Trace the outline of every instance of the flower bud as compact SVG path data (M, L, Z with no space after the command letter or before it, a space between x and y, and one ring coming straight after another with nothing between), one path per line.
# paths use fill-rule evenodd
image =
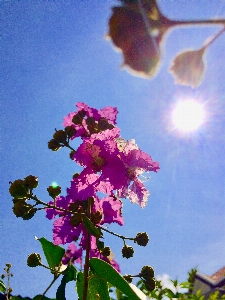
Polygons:
M24 219L25 220L27 220L31 219L34 215L36 213L37 209L32 206L33 205L27 204L25 200L21 200L15 199L12 201L14 202L13 213L14 213L16 217L20 217Z
M86 120L87 127L90 133L93 134L99 132L98 128L98 124L96 123L94 118L92 117L88 117Z
M88 117L86 120L86 124L89 126L94 127L96 125L95 120L95 118L93 117Z
M93 223L94 224L99 224L102 219L102 212L99 211L91 213L91 220Z
M24 181L20 179L16 180L12 183L11 184L9 189L9 193L12 194L10 195L16 198L27 198L28 194L28 190L26 186L24 185Z
M99 131L103 131L108 129L112 129L115 127L111 124L109 124L107 119L105 118L100 118L100 120L98 122L98 127Z
M69 155L70 159L73 160L73 155L74 157L75 152L76 151L72 150Z
M79 111L76 115L73 116L72 121L73 123L77 125L81 125L82 123L82 121L84 117L86 114L87 113L83 110Z
M48 144L48 148L53 151L58 151L61 147L59 143L58 141L57 143L57 141L53 139L49 141Z
M28 175L30 176L25 177L24 181L24 185L28 188L32 190L33 189L37 187L38 185L38 178L32 175Z
M60 186L52 187L54 186L49 186L47 189L48 192L50 196L54 199L61 193L61 188Z
M132 247L125 245L122 249L121 253L122 251L122 256L128 259L128 258L133 257L134 250L133 247Z
M80 173L76 173L73 175L73 179L77 178L78 176L79 178Z
M146 246L149 240L149 238L146 232L142 232L144 233L138 233L135 238L134 241L136 243L141 246Z
M70 125L72 126L69 126L65 127L65 131L68 137L70 138L74 137L74 136L76 133L77 132L75 128L73 127L75 126Z
M99 251L103 250L104 248L104 242L99 240L98 238L96 241L96 244Z
M154 279L152 277L151 279L145 280L143 281L147 290L151 292L152 291L155 289L156 285L156 283Z
M109 256L111 252L111 251L110 247L107 246L106 248L105 246L101 252L101 254L105 257Z
M141 271L140 276L147 280L147 279L155 277L154 276L154 269L150 266L144 266Z
M41 263L41 258L40 254L36 253L33 253L29 255L27 261L27 265L30 267L35 267L40 265Z
M83 217L80 215L76 215L78 214L71 216L70 220L70 224L75 227L76 227L83 221Z
M125 275L123 276L125 280L129 283L131 283L133 278L132 277L131 275Z
M53 136L54 140L55 140L59 143L61 143L65 144L67 141L67 135L65 131L63 130L59 130L55 132Z

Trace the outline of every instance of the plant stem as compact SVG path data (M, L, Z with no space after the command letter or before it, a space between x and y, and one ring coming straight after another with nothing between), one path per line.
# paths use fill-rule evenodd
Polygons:
M182 20L184 21L176 20L172 20L166 19L166 21L161 23L163 24L171 26L188 26L205 25L225 25L225 19L209 20Z
M88 276L89 266L90 252L91 236L89 232L87 230L87 234L86 251L85 261L84 270L84 277L83 294L83 300L85 300L87 299L88 289ZM87 216L91 221L91 200L89 197L88 202L87 212Z
M225 25L218 33L213 36L208 38L205 42L203 48L204 49L210 46L224 31L225 33Z
M104 231L105 231L122 239L125 240L125 239L130 240L134 240L134 238L131 238L120 235L109 230L101 226L97 225L96 226L98 227Z
M43 298L47 292L58 278L60 275L60 274L56 276L55 276L51 283L50 284L39 299L38 300L44 299Z
M39 204L41 204L49 208L55 209L66 213L83 216L85 215L84 213L80 213L68 210L58 207L54 205L51 205L42 201L43 200L39 200L36 196L30 195L29 194L29 198L34 200Z

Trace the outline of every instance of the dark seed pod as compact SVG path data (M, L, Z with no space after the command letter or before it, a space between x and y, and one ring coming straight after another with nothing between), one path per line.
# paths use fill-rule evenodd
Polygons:
M55 140L59 143L63 143L63 144L67 142L67 135L65 131L63 130L59 130L55 132L53 136L54 140Z
M132 277L131 275L125 275L123 276L125 280L129 283L131 283L133 278Z
M146 232L141 233L141 232L137 234L134 240L134 243L135 241L138 245L142 246L146 246L148 244L149 238Z
M128 258L133 257L134 250L133 247L132 247L125 245L122 249L121 253L122 251L122 256L128 259Z
M73 127L75 126L70 125L72 126L69 126L65 127L65 131L68 137L70 138L74 137L74 136L76 133L77 132L75 128Z
M48 148L53 151L58 151L61 147L59 142L53 139L49 141L48 144Z
M56 187L50 186L47 188L47 190L50 196L54 199L61 193L61 187L59 186Z
M27 261L27 265L30 267L35 267L40 265L41 263L41 258L40 254L36 253L33 253L29 255Z
M28 175L30 176L25 177L24 181L24 185L30 189L32 190L33 189L37 187L38 185L38 178L32 175Z
M154 276L154 269L150 266L144 266L141 271L140 276L147 280L147 279L155 277Z
M109 256L111 252L111 251L110 247L107 246L106 248L105 246L101 252L101 254L105 257Z
M15 198L26 198L27 195L28 197L28 190L26 186L24 185L24 181L20 179L19 179L17 180L16 180L12 183L11 184L9 188L9 193Z
M147 290L152 291L155 289L156 285L156 284L155 280L151 278L152 279L146 280L144 280L144 283Z

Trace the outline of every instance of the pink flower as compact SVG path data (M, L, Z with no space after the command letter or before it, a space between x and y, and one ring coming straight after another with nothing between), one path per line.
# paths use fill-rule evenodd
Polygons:
M131 202L136 203L142 207L146 205L149 193L139 176L146 172L152 171L157 172L159 169L159 164L153 161L151 156L139 149L134 140L126 141L120 137L120 129L114 126L116 122L117 109L109 106L99 110L90 107L84 103L78 101L77 106L78 110L64 118L64 126L74 126L76 133L73 138L80 136L83 141L75 152L73 156L74 161L84 169L78 175L73 177L69 188L65 197L61 196L56 197L55 202L56 208L46 208L46 217L49 219L55 219L53 225L53 240L55 245L64 244L70 244L63 259L64 265L70 261L78 263L82 263L82 253L86 250L88 233L84 225L84 215L90 215L87 211L88 198L92 197L91 208L91 220L96 227L105 224L117 223L121 226L125 223L122 214L122 201L114 195L116 195L122 198L129 198ZM112 255L104 257L98 249L96 243L96 237L91 235L90 257L98 257L110 263L119 271L119 266L114 260ZM102 192L107 196L99 197ZM52 201L48 204L54 205Z
M122 201L119 200L114 197L106 197L102 199L101 200L101 204L103 212L103 218L100 224L109 223L115 222L122 226L124 224L124 220L122 216L121 209L122 211Z
M75 262L81 264L82 262L82 250L81 248L77 248L76 244L73 241L68 247L63 258L62 259L62 263L66 265L70 260L74 263Z

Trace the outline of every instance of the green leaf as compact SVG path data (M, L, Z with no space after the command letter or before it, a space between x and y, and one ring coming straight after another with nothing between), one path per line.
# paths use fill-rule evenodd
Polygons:
M53 269L60 263L65 252L65 248L64 250L62 247L54 245L53 243L44 238L41 238L37 240L39 240L41 244L46 258L50 268Z
M182 288L189 288L190 287L190 283L188 282L182 282L178 285Z
M3 281L1 279L0 282L0 291L4 293L6 291L6 287Z
M76 268L72 265L68 265L67 269L63 272L66 282L67 283L74 280L75 282L76 278L77 272Z
M38 299L45 300L57 300L54 298L49 298L45 296L39 295L36 296L32 299L35 300L40 300Z
M89 298L92 300L110 300L108 286L107 282L96 274L94 275L92 275L89 281L88 286L88 290Z
M64 273L64 275L61 281L61 283L57 290L56 295L56 299L59 300L66 300L65 295L65 290L66 284L70 281L76 280L76 275L77 271L76 271L75 267L69 264L66 269L63 273Z
M176 298L175 294L172 292L174 291L172 291L168 288L166 288L164 292L165 292L166 296L172 299L172 298Z
M83 222L83 224L86 229L89 233L97 238L99 238L103 235L102 234L99 228L96 228L92 222L91 222L89 218L85 216Z
M76 287L79 300L80 299L82 299L83 295L83 288L84 280L84 276L83 272L79 272L77 276L77 282Z
M136 300L140 300L140 299L127 282L111 265L107 263L102 260L96 258L92 258L89 263L93 272L101 277L118 289L123 293L129 297L129 299Z

